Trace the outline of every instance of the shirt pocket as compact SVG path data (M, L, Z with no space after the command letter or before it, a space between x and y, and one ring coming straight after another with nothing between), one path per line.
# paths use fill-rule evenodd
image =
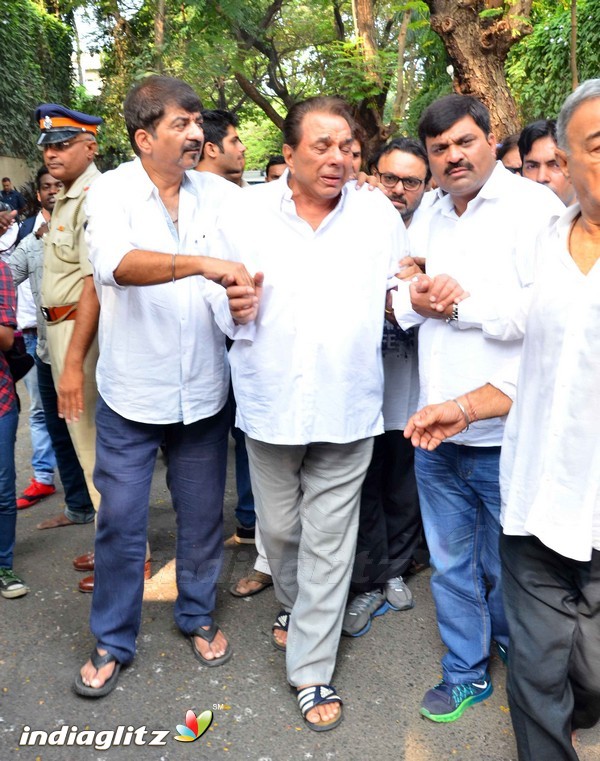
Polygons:
M54 230L53 234L50 242L56 257L62 261L73 264L79 262L79 252L74 245L75 237L73 231L69 230Z

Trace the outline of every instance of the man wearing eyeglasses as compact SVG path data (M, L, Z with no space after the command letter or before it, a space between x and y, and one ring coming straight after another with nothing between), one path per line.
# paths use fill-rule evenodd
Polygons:
M414 147L415 142L407 138L401 138L393 141L382 149L376 164L377 168L376 175L379 179L385 193L400 214L407 228L408 228L416 211L421 203L430 175L429 169L423 149L419 146ZM422 155L414 152L419 150Z
M36 110L35 118L42 130L37 144L43 152L44 162L51 174L64 185L57 195L48 231L44 238L44 269L41 289L42 311L47 322L47 339L53 378L58 393L59 415L65 419L95 508L99 507L99 495L94 486L92 477L95 458L95 408L97 397L95 370L98 354L96 335L98 323L99 307L84 237L85 217L83 205L87 190L100 174L94 162L97 149L96 132L101 119L54 104L41 104ZM62 513L40 524L37 528L51 528L72 525L72 521ZM86 588L79 587L81 591L92 591L89 579Z
M357 547L351 585L351 596L344 615L342 632L347 636L360 637L369 630L372 619L389 611L407 610L413 607L412 593L403 578L413 566L413 558L422 541L422 527L414 468L414 450L403 437L403 430L418 401L419 388L417 354L417 335L414 329L402 330L393 318L390 294L384 328L382 346L384 374L384 391L383 414L385 432L375 437L373 454L362 489ZM422 238L418 224L412 224L430 178L427 156L422 144L409 138L397 138L382 146L371 161L383 190L400 215L407 229L410 254L421 254L419 242Z

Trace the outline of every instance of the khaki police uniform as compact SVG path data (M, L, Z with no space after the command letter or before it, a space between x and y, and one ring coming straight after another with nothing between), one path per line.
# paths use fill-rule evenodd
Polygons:
M58 193L48 232L44 240L44 267L41 292L43 307L66 313L47 324L47 338L53 377L56 388L64 367L64 362L75 324L65 307L71 306L74 312L81 295L85 277L93 275L84 237L85 218L84 207L86 192L90 185L101 174L93 162L67 191L63 189ZM95 409L98 395L95 378L95 372L98 355L98 343L95 337L84 361L84 411L77 422L68 423L69 430L95 509L99 508L100 496L93 483L93 472L95 461Z

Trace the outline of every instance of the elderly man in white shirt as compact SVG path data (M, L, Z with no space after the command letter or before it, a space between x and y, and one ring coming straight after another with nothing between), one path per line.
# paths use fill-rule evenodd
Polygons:
M292 107L284 123L284 153L289 171L277 182L246 190L240 204L221 216L221 244L215 253L226 258L237 256L249 267L264 273L264 286L256 320L239 331L230 354L234 389L238 405L237 423L246 433L257 515L278 599L283 608L274 626L273 645L286 653L288 682L298 689L298 703L309 728L319 731L331 729L342 720L341 701L330 683L335 664L355 548L361 485L371 457L373 436L383 432L381 338L388 276L396 271L405 248L405 230L401 218L381 192L358 191L346 182L351 171L353 122L347 106L337 98L314 98ZM236 313L236 299L231 300L234 318L246 320L249 315Z
M562 170L571 180L580 201L552 222L538 237L534 282L506 333L515 337L525 334L515 402L490 383L457 398L471 421L508 414L501 460L502 524L501 549L505 605L511 637L507 688L520 761L577 761L573 732L579 728L589 728L600 720L600 455L598 385L600 374L600 177L597 170L600 147L600 78L586 81L568 97L557 120L557 157ZM454 400L427 407L414 415L405 431L415 445L433 451L446 438L464 429L467 419Z
M427 275L395 294L395 316L403 329L420 323L419 340L420 406L443 401L488 382L509 395L515 387L521 348L521 340L502 340L512 305L530 281L536 233L564 206L548 189L525 182L495 161L495 144L486 107L470 96L450 95L435 102L423 113L418 134L426 146L433 178L448 195L438 201L431 212L427 256ZM423 521L434 570L431 583L440 633L447 650L442 660L442 681L424 695L420 713L436 722L450 722L458 719L469 705L486 699L493 691L487 667L493 640L504 657L508 644L508 627L503 609L498 541L500 530L499 460L504 420L480 421L432 452L416 450L415 464ZM463 300L445 308L437 303L436 277L447 272L464 288Z
M203 136L200 100L187 83L166 77L149 77L131 90L124 103L125 119L136 159L103 176L88 194L88 241L100 303L96 469L93 477L101 495L95 546L95 581L90 622L97 645L75 681L75 690L85 697L101 697L115 688L120 668L133 660L141 615L149 495L157 450L164 439L168 453L168 482L177 516L177 580L179 596L175 605L175 621L190 642L195 656L204 666L219 666L231 657L231 648L212 617L223 550L222 511L227 449L229 376L223 331L234 334L226 293L218 282L254 285L244 266L202 256L220 205L235 191L224 179L191 171L199 159Z

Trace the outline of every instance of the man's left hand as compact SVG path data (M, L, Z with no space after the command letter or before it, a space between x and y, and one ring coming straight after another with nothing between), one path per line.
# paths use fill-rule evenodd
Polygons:
M262 290L264 279L264 274L259 272L254 277L254 287L223 283L226 287L230 311L233 319L236 324L245 324L251 322L256 319L262 294Z
M83 392L84 380L84 376L83 369L78 367L65 367L58 383L58 411L59 417L65 419L66 423L78 422L81 414L84 410L84 396Z

